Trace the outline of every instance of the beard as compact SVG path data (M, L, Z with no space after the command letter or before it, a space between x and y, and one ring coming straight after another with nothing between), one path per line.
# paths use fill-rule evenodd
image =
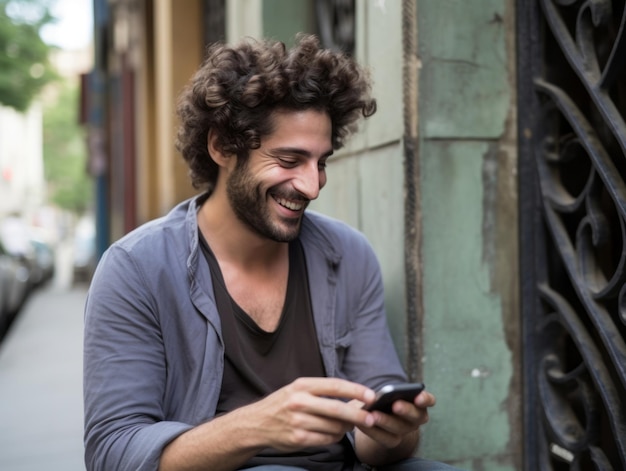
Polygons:
M227 182L226 189L229 202L238 219L259 236L278 242L288 242L297 238L300 232L302 218L285 218L272 213L267 200L269 194L293 200L302 200L301 196L292 192L281 191L278 187L270 188L267 193L263 192L261 182L257 181L248 170L246 159L243 162L239 161Z

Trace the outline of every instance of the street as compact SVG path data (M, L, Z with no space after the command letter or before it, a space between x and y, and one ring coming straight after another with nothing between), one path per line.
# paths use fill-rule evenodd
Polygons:
M86 293L86 285L73 286L62 269L51 283L32 293L0 346L0 470L13 471L75 471L84 470L82 437L83 423L82 398L82 343L83 309Z

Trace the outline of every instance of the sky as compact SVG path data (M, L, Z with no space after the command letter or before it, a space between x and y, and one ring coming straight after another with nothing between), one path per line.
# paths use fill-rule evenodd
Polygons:
M56 0L56 2L51 10L52 14L57 18L56 22L47 26L41 33L45 42L69 50L82 49L88 46L92 42L93 36L93 27L92 8L93 0Z

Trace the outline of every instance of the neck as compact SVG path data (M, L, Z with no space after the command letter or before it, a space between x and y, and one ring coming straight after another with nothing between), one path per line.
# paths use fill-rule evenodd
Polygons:
M250 268L259 267L266 267L284 255L288 253L288 243L279 242L262 237L252 231L235 215L227 201L220 201L220 193L210 195L198 212L198 225L213 252L218 260L231 263Z

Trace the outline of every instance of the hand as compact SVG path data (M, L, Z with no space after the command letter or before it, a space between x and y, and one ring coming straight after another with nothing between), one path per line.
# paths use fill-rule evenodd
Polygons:
M180 435L165 447L160 460L160 470L209 469L217 471L239 469L241 465L264 449L269 447L288 452L311 446L322 446L337 442L356 425L363 427L371 427L375 424L373 415L341 399L362 403L374 401L375 393L365 386L336 378L301 378L258 401L239 408L203 423Z
M436 402L435 396L424 390L415 399L413 403L401 400L395 401L392 407L393 414L386 414L376 410L371 413L374 419L374 426L358 426L357 439L357 454L363 462L374 465L405 458L411 455L417 446L419 438L419 428L429 420L428 408L433 407Z
M299 378L292 383L276 391L265 398L244 408L247 416L257 424L257 430L263 430L263 439L268 441L264 445L283 451L292 451L311 446L322 446L340 441L345 434L357 426L369 429L375 424L375 416L340 399L354 400L362 402L372 402L376 393L362 385L336 378Z

